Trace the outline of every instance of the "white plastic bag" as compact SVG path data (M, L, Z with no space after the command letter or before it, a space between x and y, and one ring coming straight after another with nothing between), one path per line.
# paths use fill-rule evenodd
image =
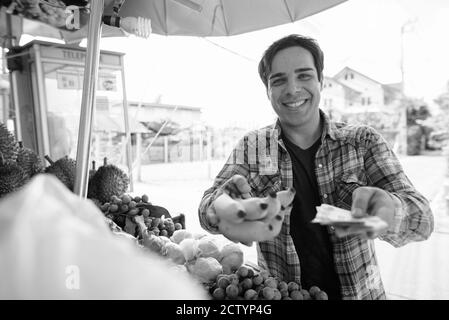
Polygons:
M89 200L82 199L69 191L61 182L51 175L41 174L36 176L22 189L3 198L0 202L0 299L167 299L171 300L186 299L207 299L206 292L200 285L186 274L175 272L170 269L169 262L139 248L133 241L114 235L109 229L100 210Z

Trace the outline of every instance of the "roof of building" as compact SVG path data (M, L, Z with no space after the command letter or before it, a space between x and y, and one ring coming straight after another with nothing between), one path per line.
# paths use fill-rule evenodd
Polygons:
M361 92L355 88L348 85L340 81L339 80L332 77L326 76L324 76L324 79L330 81L332 81L337 84L342 86L343 87L348 90L353 91L358 94L362 93Z
M337 78L337 79L341 77L345 72L350 71L362 76L369 80L370 80L378 84L383 84L378 81L350 67L346 66L335 75L334 76L333 78Z

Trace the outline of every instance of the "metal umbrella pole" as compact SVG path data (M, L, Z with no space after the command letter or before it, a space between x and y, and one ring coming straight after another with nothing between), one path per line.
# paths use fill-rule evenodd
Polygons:
M11 103L13 107L14 111L14 118L15 132L17 140L20 141L22 140L22 136L21 123L19 108L19 102L17 78L17 72L19 72L15 70L11 70L9 74L10 86L10 91ZM10 14L6 14L6 26L7 30L6 43L6 47L10 50L17 45L17 39L13 35L13 30L12 18ZM8 62L5 59L4 63ZM8 119L6 117L5 121Z
M74 187L75 194L82 198L87 198L87 193L89 167L91 136L92 128L92 116L95 105L96 87L99 65L101 32L102 28L102 18L104 7L104 0L91 1L91 12L88 26L87 47L84 75L82 100L79 127L77 152L76 159L76 175Z

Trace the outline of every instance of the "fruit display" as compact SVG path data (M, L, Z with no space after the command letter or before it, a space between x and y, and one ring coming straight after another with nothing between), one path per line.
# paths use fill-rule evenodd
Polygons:
M26 173L16 162L10 161L5 161L2 154L0 152L0 197L17 190L24 185L25 185L29 178Z
M44 172L44 166L41 160L37 154L32 150L23 146L23 144L20 140L18 143L19 147L17 158L17 163L25 172L27 176L32 177L37 174Z
M274 277L270 276L266 270L257 270L249 265L243 264L236 271L230 274L218 274L216 281L209 289L209 293L214 300L328 300L327 294L316 286L312 286L309 290L303 289L297 282L286 282Z
M104 158L104 163L96 171L93 167L94 172L90 172L91 179L89 179L88 192L87 197L90 199L96 199L101 203L105 203L110 201L111 197L116 196L118 197L126 193L129 183L129 179L126 173L118 167L112 164L107 164L107 158Z
M175 217L171 217L170 213L164 208L160 206L154 205L149 201L148 195L134 196L125 193L120 196L112 195L108 202L102 203L96 202L97 205L107 218L113 221L119 227L131 235L138 238L142 237L139 227L139 223L145 225L140 227L146 229L149 235L171 237L176 230L185 229L185 215L182 213ZM141 219L136 220L137 217L141 217Z
M18 146L14 136L8 129L5 124L1 123L0 124L0 153L1 153L3 157L3 161L8 162L15 162L17 159L19 147Z
M227 270L231 273L239 268L243 263L243 252L238 245L230 242L225 244L220 248L216 236L193 233L187 230L183 229L176 230L171 237L159 236L150 233L142 222L143 217L136 217L141 229L142 237L140 243L146 249L161 256L166 258L174 264L179 265L178 269L189 274L206 288L210 288L216 282L217 276ZM231 269L230 265L234 266Z
M36 174L43 172L43 166L38 156L30 149L23 147L22 143L16 141L14 136L3 123L0 123L0 197L16 191L23 186Z
M231 198L227 193L223 193L215 199L214 204L215 211L218 219L218 227L221 233L225 234L227 238L244 243L251 243L254 241L267 241L276 237L279 233L281 229L285 214L291 209L293 199L295 195L295 191L292 187L288 189L276 192L272 192L266 197L262 198L256 197L245 199L237 199Z
M45 173L52 174L56 176L69 190L74 191L74 187L76 174L76 161L66 156L63 157L54 162L47 154L44 158L51 164L45 168Z

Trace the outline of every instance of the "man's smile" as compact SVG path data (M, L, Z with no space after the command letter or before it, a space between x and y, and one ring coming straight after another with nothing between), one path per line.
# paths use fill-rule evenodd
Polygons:
M298 100L286 102L284 102L281 104L289 109L297 109L304 105L310 99L302 99Z

